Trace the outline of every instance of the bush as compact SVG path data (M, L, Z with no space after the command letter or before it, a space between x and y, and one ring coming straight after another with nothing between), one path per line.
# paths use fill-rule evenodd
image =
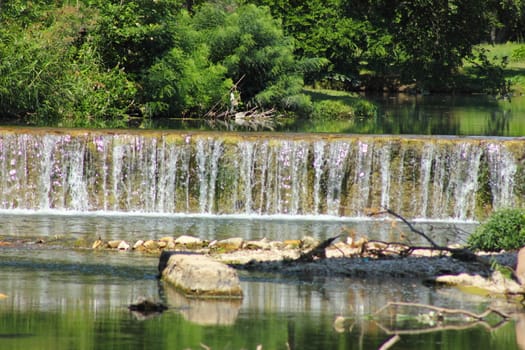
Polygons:
M518 249L525 246L525 210L521 209L503 209L494 212L486 222L479 226L475 232L468 238L468 245L471 249L489 251L494 251Z
M373 103L369 101L362 99L360 99L353 104L354 114L355 117L363 118L367 118L374 117L377 113L377 106Z
M354 109L347 104L341 101L326 100L324 101L316 102L314 105L314 109L312 115L312 119L323 120L336 120L351 119L354 115Z

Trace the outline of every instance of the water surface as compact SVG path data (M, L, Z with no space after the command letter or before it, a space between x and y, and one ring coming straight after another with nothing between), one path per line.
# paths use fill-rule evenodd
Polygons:
M97 235L130 240L140 237L158 238L162 236L192 233L209 238L224 235L245 231L243 237L254 238L267 234L276 238L299 237L306 233L322 237L346 227L371 235L397 235L389 222L301 220L263 220L232 218L192 218L161 216L86 215L1 214L1 240L12 244L0 246L0 292L8 296L0 300L0 349L201 349L205 346L215 349L254 349L259 345L269 349L376 349L391 336L382 327L392 327L392 312L374 315L378 309L389 301L409 301L481 312L489 305L489 300L447 289L430 288L417 281L334 278L300 278L241 272L241 281L245 296L242 302L225 302L215 303L188 300L156 279L157 258L133 252L93 251L82 246L82 240L88 242ZM491 331L480 325L465 331L451 330L419 335L404 335L393 349L482 349L491 348L520 349L516 339L521 329L512 321ZM148 318L130 312L126 306L143 296L167 303L171 308L161 315ZM432 232L449 232L448 223L427 223L424 227ZM68 242L80 246L73 249L51 244L55 242ZM333 327L336 316L343 316L347 319L342 326Z
M502 136L512 137L525 135L525 97L521 96L514 97L510 100L502 100L491 96L479 94L469 95L446 95L438 94L422 95L400 94L365 95L364 97L378 106L378 114L373 118L358 118L354 120L298 120L291 124L274 125L274 130L281 131L371 134L420 135ZM209 124L205 121L191 120L165 120L160 122L160 127L183 129L216 130L221 128L221 124ZM251 130L248 128L232 124L227 128L223 126L224 130Z

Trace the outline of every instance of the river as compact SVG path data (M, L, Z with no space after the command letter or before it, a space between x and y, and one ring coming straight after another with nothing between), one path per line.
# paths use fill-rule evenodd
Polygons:
M390 337L382 327L393 327L392 312L374 314L389 301L406 301L467 310L480 313L491 304L498 307L498 302L448 289L427 287L421 281L306 277L298 278L242 272L240 276L245 296L242 302L202 302L185 299L156 279L157 258L136 252L96 251L89 249L91 242L100 236L106 239L122 239L157 238L168 235L195 234L207 239L241 234L246 238L301 237L305 234L323 237L349 229L372 238L397 239L403 232L410 237L410 232L389 221L333 220L310 220L202 217L81 214L9 213L0 214L2 237L0 249L0 292L7 297L0 299L0 345L6 349L200 349L206 346L212 349L255 349L259 345L268 349L303 349L376 349ZM464 343L483 349L496 348L517 349L518 322L512 321L490 331L481 324L466 330L446 330L416 335L403 335L396 347L405 349L464 349ZM142 296L165 302L171 308L161 315L145 318L130 312L126 307ZM454 240L453 226L445 222L427 222L417 224L437 238ZM395 326L405 329L410 326L399 314ZM463 233L474 228L474 224L457 224ZM347 320L341 325L333 325L337 316L342 316Z

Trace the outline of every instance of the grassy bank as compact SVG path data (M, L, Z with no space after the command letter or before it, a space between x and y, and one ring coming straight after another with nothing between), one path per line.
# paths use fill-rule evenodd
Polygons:
M487 50L488 54L487 54L490 59L499 61L506 56L508 63L504 69L504 75L511 83L514 94L525 94L525 43L518 43L508 42L508 43L493 45L487 44L479 45L479 48Z

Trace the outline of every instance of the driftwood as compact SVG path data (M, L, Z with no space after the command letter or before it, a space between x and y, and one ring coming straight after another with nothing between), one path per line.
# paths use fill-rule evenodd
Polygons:
M301 254L295 261L298 262L313 262L316 258L321 259L326 258L326 254L325 249L329 247L333 242L341 236L341 234L334 237L329 238L321 242L317 246L310 250Z
M378 314L386 309L392 306L402 306L420 308L428 309L434 311L438 312L440 314L445 314L462 315L478 321L484 321L489 314L495 314L499 316L503 319L510 319L511 316L507 314L502 311L492 308L487 308L483 313L479 314L464 310L460 309L452 309L439 307L431 305L425 304L406 302L389 302L384 306L375 312Z
M386 350L392 347L395 343L401 339L400 335L415 335L440 331L449 330L462 330L469 329L473 327L482 326L491 331L499 328L505 324L510 320L511 316L500 310L488 307L483 313L479 314L460 309L451 309L425 304L405 302L389 302L384 306L375 312L378 314L392 306L396 307L398 306L419 308L426 309L436 313L435 319L436 325L418 329L391 329L376 321L377 326L383 330L388 335L393 335L386 341L385 341L379 349ZM465 318L464 322L460 324L446 325L446 315L459 315ZM493 325L488 322L487 318L490 314L494 314L500 316L500 321Z

